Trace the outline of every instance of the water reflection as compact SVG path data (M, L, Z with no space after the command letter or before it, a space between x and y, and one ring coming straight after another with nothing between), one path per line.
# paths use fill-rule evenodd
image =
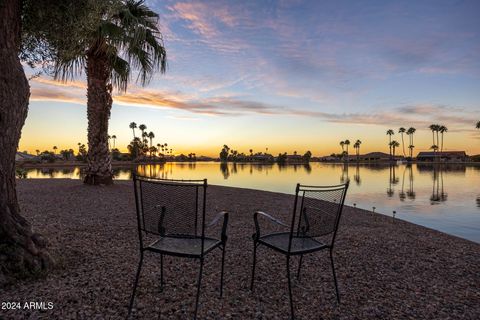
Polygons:
M444 172L443 168L436 164L433 168L433 180L432 193L430 198L431 204L438 204L442 202L446 201L448 196L444 189L444 181L443 176Z
M360 168L360 165L357 163L355 167L355 169L354 180L358 187L359 186L361 185Z
M393 186L398 184L399 183L399 179L400 178L396 177L396 165L390 164L389 167L389 178L387 192L388 197L392 197L393 196L395 191L394 190Z
M299 164L257 164L249 163L186 162L182 163L164 163L153 165L140 165L135 168L114 168L114 175L117 180L131 180L133 169L139 174L158 178L189 179L202 179L207 178L210 184L266 190L275 192L294 193L296 183L311 185L333 185L351 180L347 204L357 203L360 208L370 209L375 206L378 212L389 213L395 210L400 218L465 237L480 242L480 226L480 207L480 166L453 164L413 164L403 165L344 163L339 164L321 163ZM81 179L83 174L81 168L36 168L26 170L27 178L62 178Z

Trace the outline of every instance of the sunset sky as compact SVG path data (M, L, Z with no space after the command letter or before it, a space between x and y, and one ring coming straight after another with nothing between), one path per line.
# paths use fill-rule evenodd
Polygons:
M157 135L154 144L167 142L177 154L194 152L198 155L217 156L223 144L246 154L249 149L274 153L312 150L313 155L325 155L341 151L339 142L346 139L362 141L362 153L373 151L388 152L386 130L390 128L397 132L400 126L416 128L415 143L416 151L426 150L433 144L428 126L433 122L448 126L444 148L448 150L465 150L470 154L480 153L480 131L473 128L480 118L480 1L284 1L146 1L148 5L160 15L160 27L164 35L168 58L168 69L165 75L157 74L146 88L141 88L133 81L126 94L115 96L109 131L117 136L117 145L122 151L133 137L128 123L144 124ZM31 151L51 149L54 144L60 149L77 147L77 142L87 143L86 91L84 77L64 85L43 75L31 81L31 102L19 149ZM393 137L401 143L400 134ZM29 75L36 71L26 70Z

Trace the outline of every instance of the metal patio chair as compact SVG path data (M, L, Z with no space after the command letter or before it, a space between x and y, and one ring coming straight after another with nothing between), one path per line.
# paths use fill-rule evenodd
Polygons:
M329 250L337 300L339 304L340 299L332 254L335 239L349 183L348 183L334 186L309 186L297 184L291 225L286 224L264 212L258 211L254 213L255 233L253 234L254 246L251 285L251 291L254 285L257 246L263 245L286 256L286 261L291 319L294 319L294 314L290 270L290 257L300 255L297 277L299 280L303 255L326 249ZM289 231L264 234L260 233L259 216L278 225L289 228Z
M204 257L215 248L220 248L222 252L220 287L220 298L223 294L223 284L225 249L227 237L228 212L219 212L211 223L206 226L206 200L207 180L185 180L155 179L133 175L135 194L138 228L140 247L140 260L137 271L128 311L127 320L130 316L133 305L144 256L144 252L151 252L160 254L160 284L163 292L164 279L163 266L163 255L200 259L194 318L196 319L198 307L203 269ZM220 239L213 238L205 236L205 229L216 224L223 216L223 224ZM149 244L145 244L147 234L153 235L155 240Z

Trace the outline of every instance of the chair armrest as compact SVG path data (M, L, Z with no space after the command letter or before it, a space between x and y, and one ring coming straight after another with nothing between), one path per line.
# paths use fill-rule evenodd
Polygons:
M219 219L223 217L223 223L221 237L222 242L226 242L227 238L227 233L226 235L227 230L229 214L225 211L222 211L218 213L217 214L207 226L207 227L211 227L218 223Z
M259 215L266 218L270 221L282 226L287 227L288 227L288 225L270 215L264 212L260 211L256 211L254 214L254 220L256 233L253 236L253 238L257 241L260 236L260 227L258 221L258 217Z

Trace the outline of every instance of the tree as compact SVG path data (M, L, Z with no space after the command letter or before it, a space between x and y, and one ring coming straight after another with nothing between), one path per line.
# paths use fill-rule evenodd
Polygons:
M222 162L223 160L224 162L228 160L228 156L230 148L226 145L224 145L219 155L219 156Z
M116 139L117 139L116 135L112 135L111 137L113 140L113 149L117 148L116 147Z
M407 131L408 136L409 134L410 141L409 145L410 153L410 158L413 158L414 140L413 141L414 134L416 131L417 130L413 127L410 127Z
M132 160L134 160L140 155L140 151L142 147L140 139L137 137L135 137L127 147L128 150L130 154Z
M303 156L304 160L307 162L309 162L312 156L312 155L311 151L307 151Z
M399 142L398 142L395 140L394 140L390 143L391 145L393 156L394 159L395 157L395 149L400 146Z
M21 49L22 17L26 17L22 12L22 1L17 0L0 1L0 63L2 70L0 74L0 133L0 203L0 287L17 277L22 277L48 271L54 262L46 249L46 241L41 235L34 233L29 222L20 215L20 209L17 199L15 172L15 156L18 146L22 128L27 115L30 92L28 82L21 64L19 56ZM43 9L39 6L38 11Z
M129 126L129 128L131 128L133 132L133 138L134 140L136 136L135 135L135 128L137 128L137 124L135 122L131 122Z
M360 146L362 142L360 140L356 140L356 142L354 144L354 148L356 149L356 153L357 161L359 160L360 148Z
M79 147L77 156L77 160L82 161L86 161L87 154L87 150L85 145L80 143L78 143Z
M405 151L404 138L404 134L406 131L407 130L403 127L400 127L398 132L401 134L402 148L404 157L406 156Z
M111 166L111 157L107 143L108 125L112 103L112 91L114 87L121 92L126 92L132 73L132 69L139 69L137 80L142 86L148 83L153 73L158 69L165 73L166 59L166 53L157 24L158 15L145 6L143 1L131 0L117 1L86 1L87 7L87 14L91 23L79 30L81 37L77 38L78 44L72 47L66 47L64 41L52 33L47 34L47 40L51 41L57 48L54 71L54 77L65 81L80 73L84 68L87 78L88 154L88 165L86 169L84 182L88 184L111 184L113 180L113 172Z
M145 131L147 128L148 127L144 124L140 124L138 128L140 129L142 133L142 137L145 137Z
M153 139L155 136L153 132L149 132L148 135L147 135L150 140L150 157L152 157L152 149L153 151L152 146L154 149L153 144Z
M56 154L56 150L59 148L57 146L53 146L54 154Z
M345 151L344 150L345 141L344 143L344 141L340 141L340 143L339 143L342 149L342 159Z
M348 148L350 144L350 142L348 139L344 141L345 146L346 144L346 149L347 161L349 161L349 157Z
M476 129L480 129L480 122L479 120L476 124Z
M429 128L432 132L432 135L433 143L430 149L433 149L435 154L434 156L436 159L436 151L437 153L439 142L438 144L438 133L440 126L437 124L431 124L429 127ZM436 137L437 139L435 139L435 135L436 133ZM434 145L437 148L433 148Z
M390 160L392 157L392 143L391 145L392 139L392 135L394 135L394 131L392 129L388 129L386 133L389 137L389 150Z
M441 143L440 152L443 152L444 132L445 134L448 130L448 128L446 126L442 125L440 127L439 125L439 130L441 134Z

